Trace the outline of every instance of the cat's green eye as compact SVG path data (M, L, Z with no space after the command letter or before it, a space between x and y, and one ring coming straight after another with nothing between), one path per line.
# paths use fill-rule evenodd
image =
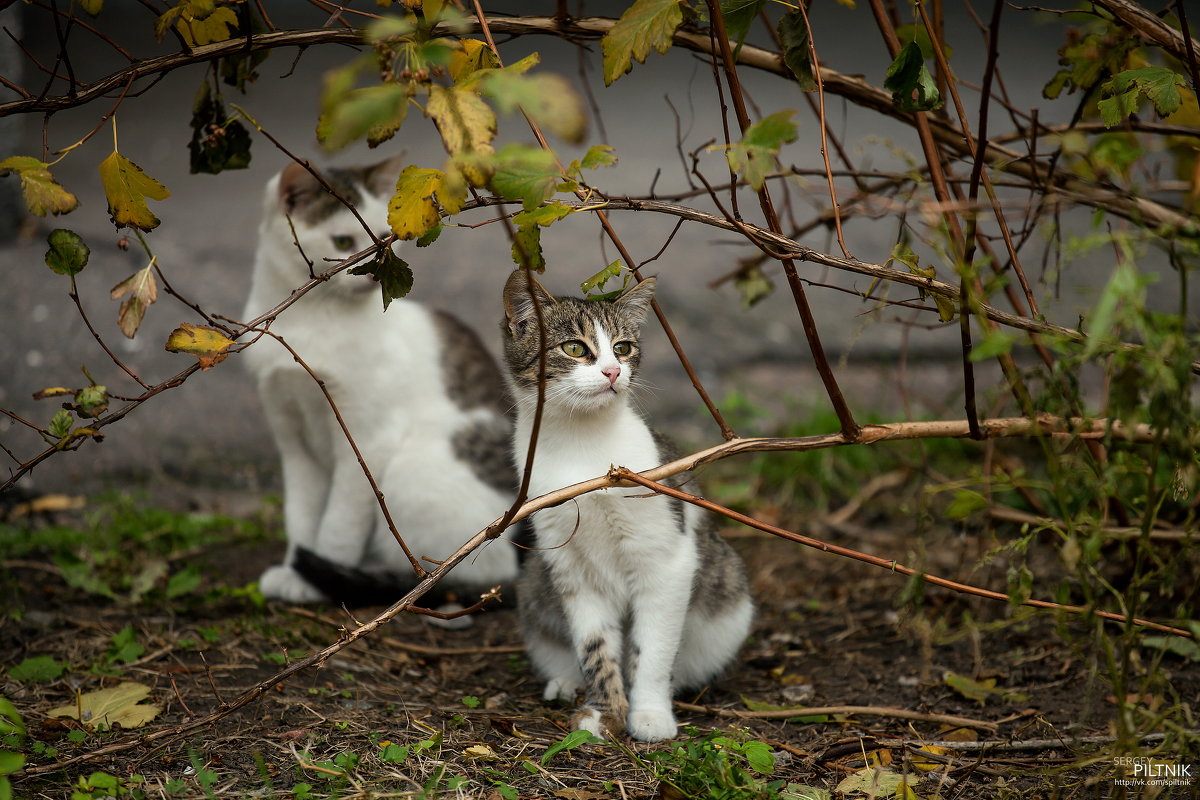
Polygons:
M560 346L562 351L569 356L576 358L580 358L584 356L588 353L588 349L583 342L576 340L572 340L564 343Z
M632 353L633 347L633 343L626 341L618 342L613 345L613 352L618 356L626 356Z
M355 240L353 236L347 235L336 235L331 237L332 244L338 251L347 252L353 250L355 245Z

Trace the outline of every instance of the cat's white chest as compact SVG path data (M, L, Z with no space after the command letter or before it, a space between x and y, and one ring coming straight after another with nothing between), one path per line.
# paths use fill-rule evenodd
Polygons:
M584 421L556 418L550 415L544 420L535 452L531 478L530 495L537 496L557 489L604 475L614 467L624 467L639 472L659 465L658 448L644 422L631 410L622 406L601 419ZM519 468L525 468L531 424L523 416L518 421L514 455ZM610 490L604 494L623 493L623 490Z

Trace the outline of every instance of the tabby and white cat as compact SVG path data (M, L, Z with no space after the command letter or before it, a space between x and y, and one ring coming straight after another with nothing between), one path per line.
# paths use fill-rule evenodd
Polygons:
M538 513L532 518L537 548L526 559L518 587L523 635L530 660L547 681L544 698L574 700L580 688L586 696L573 725L599 735L624 728L635 738L651 742L673 737L677 731L671 703L674 691L703 685L730 664L748 631L753 611L743 564L716 531L709 516L695 506L636 488L595 492ZM512 273L504 289L504 342L509 381L518 404L513 453L523 469L536 405L540 351L545 350L545 406L531 474L531 497L603 474L614 464L641 471L672 460L671 450L629 404L639 360L638 332L655 289L655 278L645 279L612 303L552 297L526 271ZM540 305L546 337L543 343L531 294Z
M454 318L405 299L394 300L384 313L377 282L344 272L304 295L270 325L323 380L386 498L394 522L414 554L440 560L506 509L516 491L510 454L511 406L500 372L475 334ZM410 563L388 529L364 473L313 378L273 339L265 336L241 356L257 380L262 403L282 461L284 517L288 545L284 561L264 571L259 586L265 596L298 603L331 600L357 605L392 602L415 583ZM268 183L250 294L242 317L249 320L276 306L311 275L366 247L370 240L359 221L300 164L292 163ZM400 166L386 162L366 169L329 169L321 175L373 228L386 236L387 197ZM514 547L493 541L447 577L447 588L473 591L514 579L519 568Z

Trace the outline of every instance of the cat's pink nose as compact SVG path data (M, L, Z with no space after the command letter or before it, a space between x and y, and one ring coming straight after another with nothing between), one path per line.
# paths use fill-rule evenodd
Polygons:
M618 366L614 366L610 367L602 368L602 373L607 377L611 386L615 384L621 372L621 368Z

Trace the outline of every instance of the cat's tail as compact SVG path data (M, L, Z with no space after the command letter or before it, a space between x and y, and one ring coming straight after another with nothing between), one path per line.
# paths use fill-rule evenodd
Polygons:
M371 572L355 567L348 567L330 560L305 547L296 547L291 565L301 576L336 604L352 608L393 604L414 588L419 581L413 572ZM458 604L458 608L475 602L479 594L488 590L490 586L465 585L455 581L452 573L448 578L431 589L422 599L422 604L434 608L452 607ZM517 524L513 540L520 545L532 541L532 532L526 521ZM509 606L515 605L515 579L506 588L504 599ZM523 562L524 548L519 548L518 560Z
M401 598L417 584L417 577L412 573L403 574L395 572L368 572L358 568L341 565L326 558L305 547L296 547L291 565L303 578L329 598L333 603L353 608L367 606L390 605ZM436 587L427 597L429 602L438 602L444 599L436 596Z

